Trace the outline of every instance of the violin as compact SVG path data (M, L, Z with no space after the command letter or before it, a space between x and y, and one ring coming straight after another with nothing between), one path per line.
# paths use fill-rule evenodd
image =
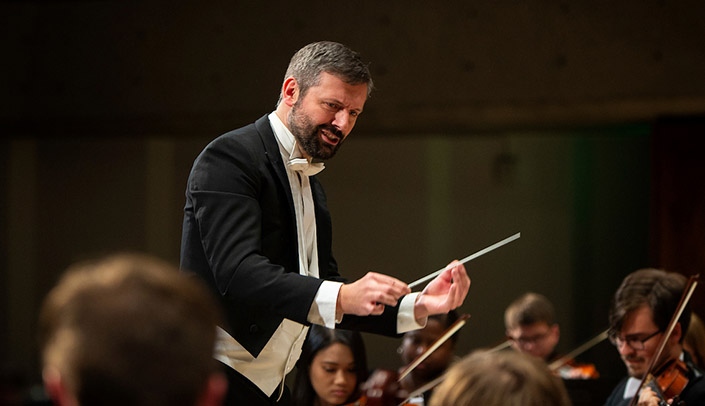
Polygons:
M437 349L465 324L470 316L466 314L459 317L437 340L407 366L399 372L383 369L379 369L374 372L362 386L363 395L366 399L366 406L392 406L413 405L412 400L415 396L428 390L442 381L442 376L411 393L403 389L400 382L406 376Z
M608 337L608 330L605 330L596 336L561 358L549 364L549 369L555 374L564 379L595 379L600 376L594 364L579 364L575 362L575 357L586 351L604 340Z
M596 379L600 376L594 364L586 363L578 363L572 360L553 371L556 375L563 379Z
M698 283L699 274L691 276L684 290L677 307L660 342L656 351L652 358L646 373L640 384L635 396L631 399L630 406L636 406L639 399L639 394L644 387L647 386L653 389L661 400L670 399L676 399L686 386L688 382L687 373L687 368L684 362L678 359L670 360L656 368L656 364L664 350L665 346L694 291ZM677 400L674 400L673 404L677 404Z
M649 387L655 390L656 394L662 399L672 399L677 398L689 382L689 379L687 375L688 370L684 362L680 359L676 359L668 362L663 366L654 372L654 379L649 383Z
M374 372L362 386L363 395L366 399L366 406L394 406L406 404L405 401L408 395L407 391L402 388L399 382L399 374L395 371L383 369L374 370Z

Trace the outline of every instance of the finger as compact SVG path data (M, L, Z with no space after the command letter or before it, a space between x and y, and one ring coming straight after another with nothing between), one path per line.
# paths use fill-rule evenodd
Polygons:
M451 286L448 293L449 293L451 303L454 309L461 306L465 300L469 289L469 279L465 274L465 278L461 277L464 275L461 273L453 279L459 282L454 282Z
M379 292L376 297L375 302L383 305L396 306L399 297L383 292Z
M377 279L378 282L384 285L389 289L389 293L397 297L410 293L410 289L406 283L396 278L386 275L381 274L377 274L378 278Z
M444 280L448 282L452 282L452 275L455 268L455 266L451 265L454 263L451 263L447 265L445 270L440 274L438 278Z
M453 283L458 285L460 287L460 291L466 293L469 289L471 282L469 277L464 267L462 265L453 269Z
M384 291L389 294L396 297L397 299L402 296L411 292L411 290L406 283L396 278L386 275L373 272L369 272L362 278L365 279L373 285L373 289Z
M462 297L459 293L459 289L457 285L453 284L450 288L447 294L446 301L449 311L458 308L462 303Z
M376 303L373 307L371 313L370 311L370 315L380 315L384 312L385 308L384 304L380 303Z

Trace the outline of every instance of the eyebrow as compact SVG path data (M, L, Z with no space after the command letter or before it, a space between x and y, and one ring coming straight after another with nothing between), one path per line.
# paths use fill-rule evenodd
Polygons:
M341 107L341 108L345 108L345 106L343 102L336 98L330 98L325 97L321 98L321 100L326 103L333 103ZM362 113L364 109L360 108L351 108L347 110L349 110L352 112L356 112L358 115Z
M337 366L342 365L342 364L332 361L321 361L321 363L327 366ZM346 366L350 367L354 367L356 365L353 363L351 363Z
M638 339L649 335L653 333L641 332L639 333L634 333L626 335L624 337L625 340L632 339Z

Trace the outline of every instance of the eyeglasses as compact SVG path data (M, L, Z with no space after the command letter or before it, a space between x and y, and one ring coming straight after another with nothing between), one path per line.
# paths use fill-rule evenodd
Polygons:
M535 344L543 340L548 336L550 332L546 332L542 333L531 336L518 337L514 337L508 336L507 338L512 341L520 345L521 346L525 346L529 344Z
M613 345L619 348L626 343L629 347L635 350L645 350L645 342L649 340L662 332L661 330L657 330L657 331L643 338L630 337L628 338L623 338L616 335L611 335L609 339Z

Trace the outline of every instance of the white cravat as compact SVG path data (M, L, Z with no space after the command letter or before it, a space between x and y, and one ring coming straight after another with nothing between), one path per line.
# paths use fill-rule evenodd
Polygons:
M291 158L287 164L289 168L306 176L312 176L317 174L325 168L324 164L321 162L315 163L308 160L304 158Z
M317 242L315 215L315 211L309 177L315 175L325 168L323 163L311 163L308 159L292 157L298 149L294 144L294 151L291 152L287 166L294 171L295 177L296 187L292 187L292 196L294 200L296 214L297 228L297 233L299 249L299 268L300 274L310 276L319 277L318 267Z

